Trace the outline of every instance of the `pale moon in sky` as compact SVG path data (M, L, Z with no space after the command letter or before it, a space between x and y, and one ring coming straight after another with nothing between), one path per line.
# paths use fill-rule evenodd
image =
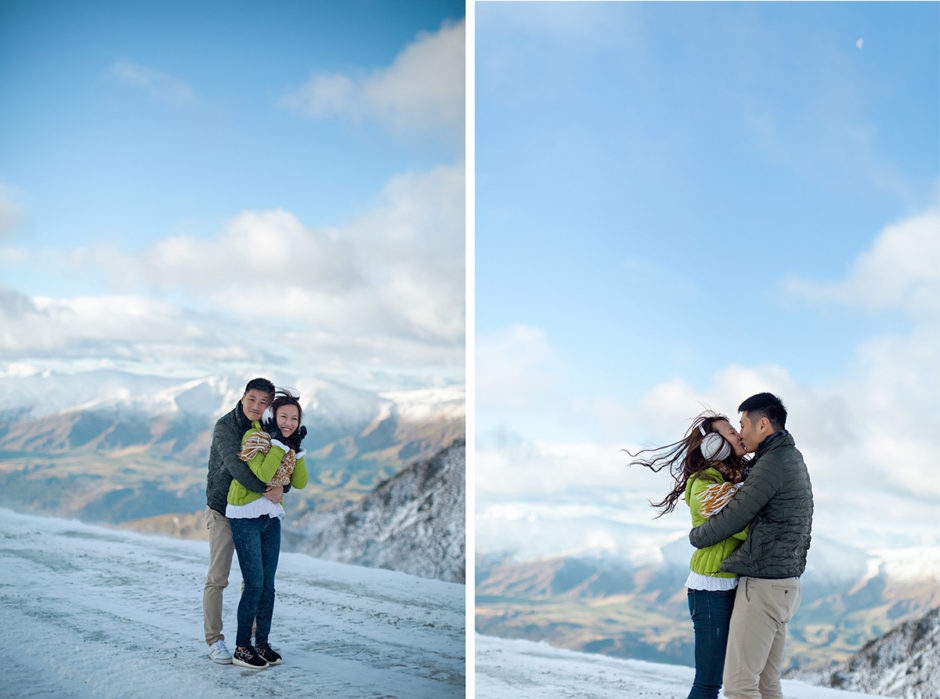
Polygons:
M863 45L863 38L858 38L856 42L856 45L859 50L861 50Z

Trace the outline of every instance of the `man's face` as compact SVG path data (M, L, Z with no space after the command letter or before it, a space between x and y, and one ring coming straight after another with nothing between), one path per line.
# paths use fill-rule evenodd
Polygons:
M241 400L241 405L246 416L249 420L254 421L260 420L265 410L272 400L271 395L265 392L255 389L251 389L244 394Z
M741 430L740 435L747 453L751 453L755 452L763 437L759 428L761 420L759 419L753 422L750 418L747 412L742 412L740 419Z

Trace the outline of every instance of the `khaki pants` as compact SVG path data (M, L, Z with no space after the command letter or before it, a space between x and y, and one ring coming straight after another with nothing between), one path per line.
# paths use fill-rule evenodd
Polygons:
M234 549L229 522L225 516L207 506L205 512L205 520L209 535L209 545L210 559L203 599L205 639L209 645L220 639L224 639L222 632L223 591L228 583Z
M727 699L782 699L780 677L786 633L786 625L798 609L801 598L800 578L766 579L742 577L739 582L730 623L729 636L723 679L724 695Z

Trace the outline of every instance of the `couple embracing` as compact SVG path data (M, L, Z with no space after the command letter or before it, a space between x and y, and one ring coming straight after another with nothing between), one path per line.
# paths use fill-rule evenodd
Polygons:
M215 425L208 462L206 523L209 534L210 563L203 598L205 639L209 647L209 657L215 662L259 670L282 662L282 657L268 644L275 598L274 579L279 558L283 494L291 488L303 488L309 480L301 443L306 434L299 399L286 390L277 390L268 379L258 378L249 382L234 409L219 419ZM222 632L222 595L228 581L234 551L237 555L244 585L238 607L236 646L234 657L227 649Z
M802 456L786 427L787 412L779 398L769 393L759 393L740 404L740 433L723 414L705 413L695 419L683 439L661 448L643 451L653 456L631 462L657 471L668 468L676 486L656 507L662 508L661 515L672 511L680 497L689 505L693 526L689 539L696 550L692 557L686 585L695 638L695 676L689 699L715 699L723 681L725 698L782 698L780 679L787 625L799 606L801 596L800 577L804 571L811 530L813 501L810 479Z

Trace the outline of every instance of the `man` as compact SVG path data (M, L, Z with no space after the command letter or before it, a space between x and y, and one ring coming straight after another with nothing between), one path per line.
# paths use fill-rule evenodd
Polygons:
M800 576L804 572L810 540L813 506L811 483L803 458L785 427L787 413L780 399L769 393L760 393L747 399L739 406L741 430L740 435L748 452L757 452L749 468L749 475L737 494L722 511L691 531L689 540L696 548L704 548L722 541L750 524L746 541L722 563L721 570L740 575L731 619L723 680L725 697L729 699L754 698L773 699L782 698L780 675L787 624L799 606L801 597Z
M246 463L239 458L242 438L253 421L259 421L274 397L275 387L268 379L256 378L248 383L240 400L233 409L216 422L209 454L207 481L207 506L205 512L206 525L209 533L210 562L203 597L205 638L209 648L209 656L215 663L226 664L232 663L232 656L226 647L222 630L223 591L228 583L234 549L229 522L225 515L228 491L233 477L251 491L262 493L274 502L279 502L284 491L283 487L270 487L255 476Z

